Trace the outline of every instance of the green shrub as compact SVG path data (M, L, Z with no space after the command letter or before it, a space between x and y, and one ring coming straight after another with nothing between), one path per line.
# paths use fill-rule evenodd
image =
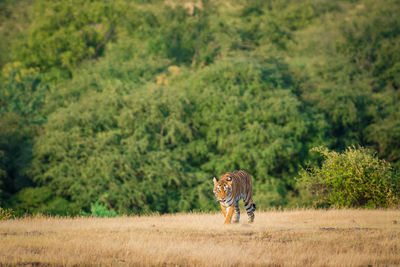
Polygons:
M76 206L65 199L61 197L57 196L53 196L52 192L49 188L43 187L27 187L14 194L10 199L10 203L15 210L15 214L19 216L26 214L37 214L66 216L78 214L80 210Z
M113 209L109 210L106 206L101 204L97 202L91 204L90 213L82 212L83 217L84 216L101 217L116 217L117 215L117 214Z
M300 171L300 180L304 182L315 195L317 199L315 203L318 206L351 207L391 207L399 204L400 197L399 190L400 182L400 178L386 161L378 159L373 152L364 148L349 147L342 153L331 151L323 147L318 147L311 150L321 153L325 159L320 167L315 167Z
M12 209L7 209L0 207L0 220L6 220L12 218L14 215L14 213Z

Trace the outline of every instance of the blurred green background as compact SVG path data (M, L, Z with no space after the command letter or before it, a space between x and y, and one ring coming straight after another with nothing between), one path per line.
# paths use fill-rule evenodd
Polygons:
M17 214L36 213L63 215L82 214L99 205L120 214L137 214L216 210L218 206L212 196L212 177L237 169L245 169L253 176L254 200L259 208L311 206L314 198L309 189L296 179L302 171L321 165L322 158L310 149L319 145L341 153L351 146L369 148L374 156L389 163L392 173L397 173L400 167L400 3L396 0L252 0L203 1L85 0L2 0L0 8L0 206L13 209ZM400 191L393 186L394 194Z

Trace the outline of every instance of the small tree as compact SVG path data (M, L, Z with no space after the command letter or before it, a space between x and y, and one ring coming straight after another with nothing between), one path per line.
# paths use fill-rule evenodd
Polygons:
M349 147L342 153L331 151L323 147L318 147L311 150L321 153L325 159L320 167L315 167L300 171L300 181L304 182L310 191L315 195L316 199L315 206L350 207L392 207L400 204L400 177L392 168L389 163L383 160L379 160L373 152L364 148Z

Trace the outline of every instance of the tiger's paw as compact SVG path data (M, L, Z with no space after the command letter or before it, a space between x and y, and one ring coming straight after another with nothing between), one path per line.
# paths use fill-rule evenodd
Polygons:
M251 216L253 217L248 218L248 223L250 224L254 222L254 220L255 216Z

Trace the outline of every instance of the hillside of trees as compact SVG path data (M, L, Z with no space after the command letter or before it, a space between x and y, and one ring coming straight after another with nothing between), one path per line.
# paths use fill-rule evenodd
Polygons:
M253 176L254 200L259 208L306 206L313 204L310 192L296 179L302 170L321 165L322 158L311 149L320 146L339 153L350 147L367 147L372 155L388 163L394 178L393 195L400 194L400 95L400 2L396 0L327 0L183 1L177 0L90 0L4 0L0 5L0 207L12 208L17 214L34 213L73 215L88 212L92 203L99 203L121 214L165 213L187 211L210 211L218 208L212 193L212 177L237 169L246 169Z

